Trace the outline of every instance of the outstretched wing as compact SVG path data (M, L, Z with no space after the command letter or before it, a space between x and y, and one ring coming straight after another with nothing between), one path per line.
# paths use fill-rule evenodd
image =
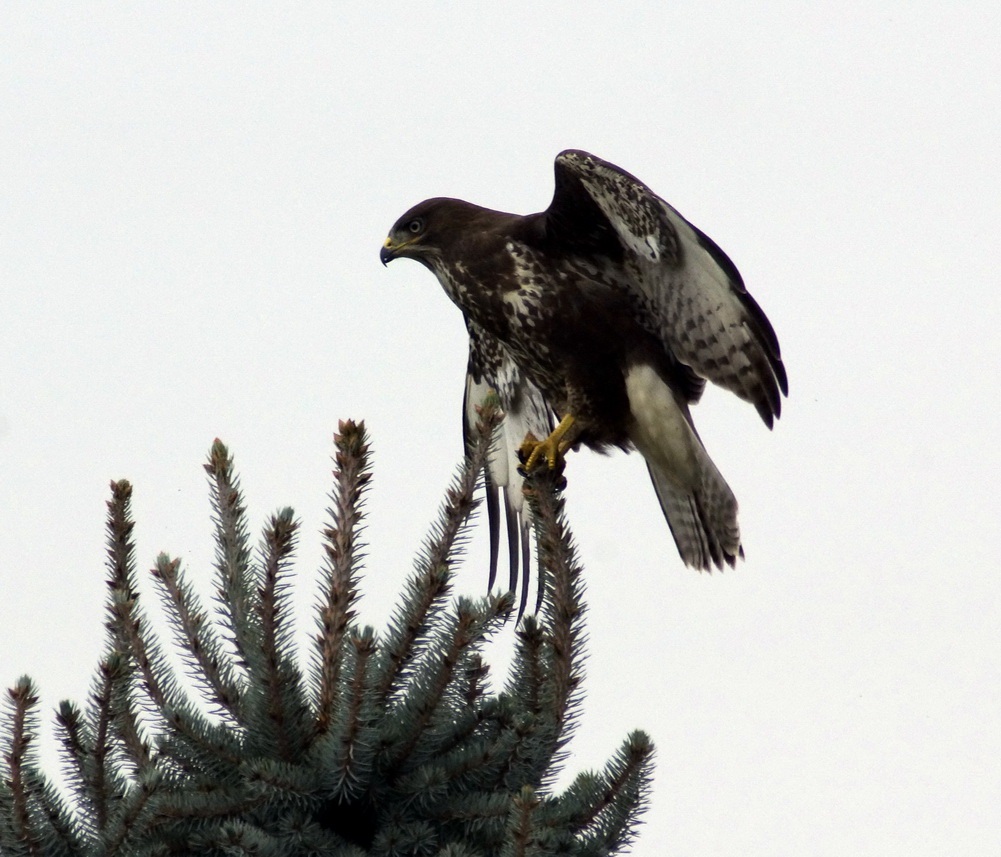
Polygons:
M614 258L630 272L629 281L651 326L677 358L701 376L752 402L769 428L781 412L781 394L788 394L788 382L774 330L755 300L747 292L738 271L722 250L639 180L615 166L585 152L572 150L561 153L555 163L556 189L552 204L545 214L547 231L552 239L577 251L588 249Z
M484 471L490 543L490 565L489 588L493 587L498 566L501 505L504 509L510 566L509 588L520 595L519 617L524 611L527 603L531 552L531 523L522 490L523 479L518 470L519 463L517 452L529 431L541 440L553 429L552 415L540 392L523 374L511 359L507 349L483 329L467 319L470 342L466 384L463 407L465 441L468 447L477 418L476 409L491 391L498 395L504 415L498 428L494 446ZM542 582L540 575L539 588L541 602Z

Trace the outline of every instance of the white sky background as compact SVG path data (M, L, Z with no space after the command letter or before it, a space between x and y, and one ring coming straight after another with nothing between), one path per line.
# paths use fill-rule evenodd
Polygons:
M747 562L723 576L683 569L638 456L575 454L568 465L568 508L586 569L590 613L587 699L568 771L601 766L633 727L649 730L658 747L657 788L634 854L990 854L1001 850L1001 666L999 328L1001 9L996 3L686 4L522 3L332 4L154 6L4 4L0 140L0 682L28 672L42 685L47 732L59 698L83 701L103 643L104 506L111 477L134 481L140 566L149 567L161 549L180 556L208 596L213 547L202 461L216 435L233 448L256 528L278 506L293 505L305 524L300 555L304 605L311 601L330 482L331 435L339 417L365 417L376 449L363 620L382 626L461 453L459 416L466 348L461 316L426 270L403 260L383 270L377 250L394 219L425 196L448 195L523 214L549 205L553 157L564 147L586 148L637 175L725 248L779 332L792 395L771 434L748 405L712 389L694 414L707 447L739 497ZM485 525L457 585L476 594L485 583Z

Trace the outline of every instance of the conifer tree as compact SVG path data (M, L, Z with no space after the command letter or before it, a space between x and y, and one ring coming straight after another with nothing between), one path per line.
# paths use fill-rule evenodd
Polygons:
M63 701L56 716L65 790L40 769L35 746L39 729L36 686L26 677L9 690L2 736L4 774L0 783L0 853L5 857L64 857L91 855L299 855L452 857L616 854L630 842L648 794L652 747L644 733L632 733L601 773L583 773L560 795L552 788L580 706L583 623L580 571L563 515L557 474L543 473L528 480L545 591L541 613L521 620L513 665L502 690L492 693L482 647L512 614L511 594L451 599L452 571L476 503L473 492L499 418L495 403L487 402L471 447L417 561L388 628L379 633L356 622L363 501L370 482L369 448L363 423L342 422L335 438L335 479L312 649L302 658L295 650L291 611L291 564L300 528L289 508L270 518L256 554L251 546L242 491L228 449L216 440L206 465L213 502L216 548L214 605L207 607L175 559L161 554L152 570L184 669L173 667L140 599L128 481L113 482L108 507L107 641L85 707Z

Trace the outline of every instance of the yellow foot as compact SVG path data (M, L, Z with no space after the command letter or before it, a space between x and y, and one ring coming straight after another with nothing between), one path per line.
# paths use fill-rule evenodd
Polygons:
M563 439L574 423L573 415L566 415L545 440L540 441L529 431L519 449L519 456L524 463L520 469L526 474L531 472L543 457L551 470L556 468L571 443Z

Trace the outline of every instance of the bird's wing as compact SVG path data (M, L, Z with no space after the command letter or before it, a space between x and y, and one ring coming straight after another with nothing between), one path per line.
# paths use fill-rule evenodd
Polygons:
M675 356L698 374L754 404L765 423L770 426L781 411L781 394L788 394L787 377L774 329L754 299L749 295L735 266L718 246L636 178L613 165L582 151L563 151L556 159L556 193L546 215L547 229L556 242L567 242L571 249L618 255L617 261L629 272L629 283L655 331Z
M539 390L518 368L503 345L473 322L467 321L470 338L469 358L463 407L465 441L468 447L478 418L477 409L489 393L496 392L504 415L498 428L493 448L484 471L490 543L490 567L489 588L493 587L498 566L501 505L504 509L510 566L509 589L520 594L519 617L527 604L531 551L530 514L522 492L523 478L519 471L518 450L529 431L539 439L547 437L553 426L552 414Z

